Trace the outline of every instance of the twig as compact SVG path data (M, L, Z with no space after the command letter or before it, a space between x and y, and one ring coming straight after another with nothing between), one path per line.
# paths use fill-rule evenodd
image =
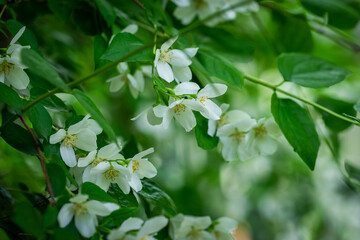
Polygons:
M134 2L142 8L144 8L143 4L138 0L133 0L133 2Z
M2 9L0 13L0 20L2 17L3 13L4 13L7 6L6 4L5 4Z
M44 175L45 179L49 194L50 194L50 204L52 205L56 205L56 203L52 189L47 171L45 165L45 163L41 149L40 143L38 141L36 137L30 128L27 124L25 120L22 116L19 116L19 117L26 128L30 134L34 141L36 146L36 150L38 154L38 158L39 158Z

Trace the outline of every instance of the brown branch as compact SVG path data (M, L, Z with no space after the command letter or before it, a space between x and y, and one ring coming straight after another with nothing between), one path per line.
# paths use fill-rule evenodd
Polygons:
M138 0L133 0L133 2L134 2L142 8L144 8L143 4Z
M44 175L45 179L49 194L50 194L50 204L52 205L56 205L56 203L52 189L47 171L45 165L45 163L43 155L41 151L41 146L39 142L34 134L30 128L27 124L25 120L22 116L19 116L19 117L26 128L30 134L34 141L36 146L36 150L38 154L38 158L39 158Z

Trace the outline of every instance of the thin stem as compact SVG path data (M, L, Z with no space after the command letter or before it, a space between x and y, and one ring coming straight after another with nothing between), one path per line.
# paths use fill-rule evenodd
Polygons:
M244 78L251 82L252 82L271 89L274 91L276 91L293 98L312 106L325 112L333 116L358 126L360 126L360 122L357 121L344 116L333 111L321 105L311 101L298 96L278 88L278 86L270 84L261 80L251 76L245 75Z
M38 154L38 158L39 158L44 175L46 184L50 195L50 204L52 205L56 205L56 203L52 189L47 171L45 165L45 163L43 155L41 151L41 147L39 142L34 134L30 128L27 124L25 120L21 115L20 118L22 122L30 134L34 141L36 146L36 150Z
M2 9L0 13L0 19L2 18L3 12L4 14L6 7L7 9L7 5L5 4Z
M139 6L142 8L144 8L143 4L138 0L133 0L133 2L134 2Z

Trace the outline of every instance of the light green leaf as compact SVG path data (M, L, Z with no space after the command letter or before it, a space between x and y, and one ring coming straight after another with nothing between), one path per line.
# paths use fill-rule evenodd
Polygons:
M295 152L299 155L308 166L312 170L314 170L316 160L320 144L318 135L316 131L315 126L308 112L303 109L302 107L292 100L288 99L279 99L275 92L272 97L271 104L271 112L285 137L293 148Z
M81 193L83 194L87 194L91 200L97 200L103 202L112 202L116 203L116 200L113 198L102 189L100 187L93 183L89 182L84 182L81 188Z
M346 76L350 74L350 71L340 68L330 63L325 61L308 55L295 53L291 53L289 54L283 54L279 57L278 62L278 68L282 75L285 81L289 81L305 87L313 88L317 88L328 87L344 80Z
M33 125L33 126L37 133L38 133L43 137L46 139L50 136L52 128L52 119L50 115L46 109L41 104L37 104L31 108L27 111L28 116Z
M114 9L112 5L106 0L96 0L96 3L102 16L103 16L108 26L111 26L114 22L116 18L116 14Z
M128 33L124 32L126 33L118 33L113 39L109 47L102 56L101 59L103 59L113 61L117 60L144 46L143 42L137 38L137 37L132 34ZM151 51L150 49L147 49L125 60L126 62L143 61L152 61L154 60L154 56Z
M85 109L89 114L90 112L91 117L96 120L98 124L102 127L104 131L113 142L117 142L116 140L116 136L113 130L103 115L97 107L90 98L81 91L77 89L73 89L73 93L76 98Z
M30 68L28 69L33 72L35 74L43 78L50 83L57 87L58 87L63 90L69 90L68 86L65 83L58 73L56 71L53 66L52 66L41 56L38 53L31 49L23 49L21 53L22 60L23 64Z

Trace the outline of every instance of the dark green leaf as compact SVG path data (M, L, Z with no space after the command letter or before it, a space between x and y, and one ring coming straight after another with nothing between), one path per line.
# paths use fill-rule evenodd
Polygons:
M128 33L118 33L113 39L109 47L102 56L101 59L109 60L111 61L115 61L140 48L144 46L143 42L137 38L137 37L132 34ZM141 61L153 61L154 57L150 49L147 49L127 59L126 62Z
M98 124L102 127L104 131L113 142L117 142L115 133L103 115L97 107L89 97L87 96L81 91L77 89L73 90L74 95L80 103L91 116L92 118L96 120Z
M10 211L11 212L13 207L14 201L11 195L4 187L0 185L0 218L4 218L10 215Z
M66 176L63 170L58 164L54 163L49 163L51 164L47 164L46 167L50 181L51 186L54 194L56 196L58 196L62 194L65 188L66 184Z
M143 187L141 191L137 193L143 197L152 205L156 208L160 208L163 209L165 215L169 216L173 216L175 215L177 211L173 201L170 197L153 182L152 181L147 179L143 179L142 181Z
M283 54L279 57L278 62L278 67L285 81L289 81L305 87L313 88L317 88L328 87L344 80L349 73L350 75L350 71L340 68L330 63L320 59L304 54L291 53L289 54Z
M66 111L68 110L64 102L59 98L55 95L53 95L49 97L44 99L40 102L41 104L49 109L50 109L58 111ZM42 95L47 92L46 90L39 88L33 87L30 91L31 98L34 100Z
M11 123L6 126L6 128L2 129L1 136L8 144L18 150L31 155L37 155L36 147L33 139L29 132L20 126L13 123Z
M21 45L26 46L31 46L31 48L35 49L39 46L38 45L35 35L27 28L26 28L23 34L18 41ZM14 36L23 26L21 23L15 20L8 20L6 23L6 25L11 34Z
M114 9L110 3L106 0L96 0L96 3L100 11L100 12L104 18L108 26L111 26L114 22L116 18L115 10Z
M94 59L96 68L100 67L104 65L109 62L111 62L108 60L100 59L106 50L108 44L106 40L101 36L103 35L96 35L94 38Z
M314 169L317 156L320 144L318 135L316 131L315 126L308 112L303 109L302 107L292 100L288 99L279 99L275 92L272 97L271 104L271 111L277 124L278 124L285 137L293 148L295 152L299 155L312 171Z
M138 210L138 208L136 207L130 207L128 208L122 208L117 210L113 212L108 216L103 219L103 224L101 225L108 228L112 228L118 226L123 222L130 217L132 217Z
M24 105L24 100L21 99L16 91L11 88L0 82L0 101L1 101L10 106L13 107L16 112L20 114L22 109Z
M79 240L84 239L79 235L78 231L73 224L71 224L64 228L58 228L54 229L53 236L54 236L54 240L65 240L63 239L70 240Z
M89 195L89 198L95 200L97 200L103 202L115 202L116 204L116 200L108 194L102 189L95 184L90 182L84 182L81 188L81 193Z
M31 234L37 237L38 238L42 238L44 233L42 230L42 217L40 214L40 212L29 203L24 202L22 203L15 204L14 213L11 218L12 218L13 222L19 226L19 227L27 233Z
M357 167L350 163L345 162L345 169L348 174L350 178L355 179L358 181L360 181L360 168Z
M345 101L332 98L328 97L320 97L317 101L319 104L340 114L346 114L351 116L355 116L356 112L353 107L353 104ZM346 129L352 125L351 123L345 121L335 117L326 112L320 110L320 112L327 127L335 132L340 132Z
M342 29L347 29L354 28L358 22L360 17L359 12L356 11L352 4L356 4L356 1L332 0L300 0L301 4L308 10L317 15L321 17L327 17L329 24Z
M313 47L313 43L311 31L308 23L306 18L303 14L295 15L285 14L281 12L275 12L274 10L273 15L276 25L275 35L276 41L279 45L281 47L281 51L286 52L310 52Z
M36 132L46 139L50 136L52 128L52 119L50 115L46 109L40 104L37 104L33 106L33 107L29 109L27 113L30 120L31 121Z
M52 227L56 225L57 221L58 209L54 206L49 205L46 210L43 216L43 228L46 229L50 227Z
M219 140L219 138L215 136L213 137L209 136L207 132L208 130L208 120L203 117L198 113L195 113L197 124L195 128L195 134L198 146L206 150L207 150L215 148L218 144Z
M24 64L25 65L35 74L40 76L55 86L58 87L63 90L69 90L68 86L65 83L61 78L54 68L42 57L36 52L34 50L30 49L23 49L21 53L22 60Z
M234 67L231 63L224 59L218 56L216 56L207 52L200 52L196 55L199 61L203 66L209 75L217 78L231 84L235 85L239 87L242 87L243 83L243 73L239 70Z
M139 204L136 198L131 191L129 194L124 194L117 184L111 184L111 185L108 191L108 194L113 197L122 208L137 208Z

